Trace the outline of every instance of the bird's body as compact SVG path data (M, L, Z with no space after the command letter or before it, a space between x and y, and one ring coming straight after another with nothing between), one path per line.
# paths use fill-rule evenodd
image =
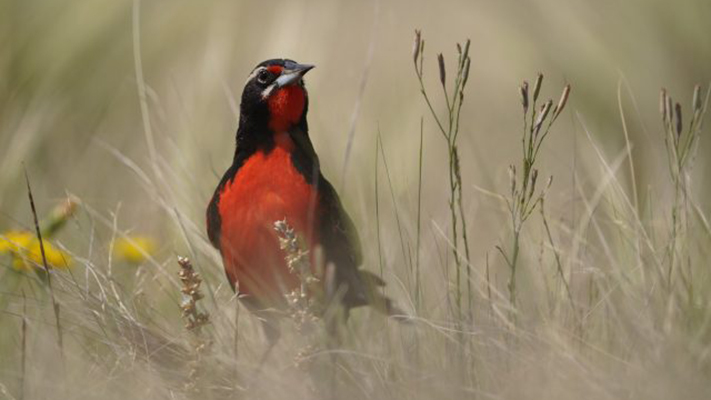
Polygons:
M262 303L279 304L280 294L297 287L299 283L296 276L288 271L273 225L275 221L286 220L297 232L301 232L310 248L319 241L314 226L317 218L313 214L317 205L317 193L314 186L296 169L291 158L295 145L287 133L279 133L274 148L258 150L244 162L232 180L225 184L220 195L219 212L222 217L220 244L227 275L231 283L239 282L240 294L261 297Z
M268 60L257 66L248 80L242 97L240 122L237 134L237 147L233 163L221 180L208 207L207 218L208 234L213 245L220 250L228 279L252 311L285 307L284 295L299 286L299 278L289 271L274 225L276 221L285 220L300 236L310 251L313 271L317 270L313 254L322 254L322 270L332 268L330 300L338 300L346 309L375 302L388 308L391 302L381 295L373 296L372 287L384 284L380 279L359 269L361 263L360 244L354 224L343 208L337 193L321 173L319 161L309 138L306 118L308 98L301 76L311 68L288 60Z

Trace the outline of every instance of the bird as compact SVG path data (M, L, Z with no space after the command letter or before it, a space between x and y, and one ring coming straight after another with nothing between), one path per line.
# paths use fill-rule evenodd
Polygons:
M299 278L290 272L274 226L275 222L284 220L302 237L314 263L314 254L321 254L324 273L319 278L328 302L340 305L347 320L351 308L369 305L386 314L394 315L400 313L394 302L379 291L386 284L380 277L361 268L363 259L360 239L355 224L346 211L334 187L324 176L309 133L307 118L309 103L308 94L303 77L315 67L288 59L271 59L260 63L249 74L242 93L238 128L236 134L236 148L232 162L217 186L207 208L207 231L210 242L220 252L227 279L243 305L261 320L268 340L273 345L281 335L276 311L287 308L286 294L298 287Z

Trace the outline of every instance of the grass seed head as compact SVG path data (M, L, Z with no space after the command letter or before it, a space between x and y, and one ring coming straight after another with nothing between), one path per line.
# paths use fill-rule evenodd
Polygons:
M702 106L701 96L700 94L701 86L697 84L694 89L693 99L692 101L694 112L697 112L701 110Z
M552 184L553 180L553 176L551 174L548 179L545 187L541 193L540 198L543 199L550 188Z
M531 173L531 183L529 193L528 195L530 199L532 197L535 190L535 188L538 176L538 170L534 168Z
M205 355L211 347L212 341L207 337L201 328L210 323L209 314L198 310L197 302L203 298L200 288L202 281L199 275L194 269L190 260L185 257L178 256L178 263L181 268L179 274L182 286L180 291L184 294L180 305L184 322L185 329L191 333L191 342L193 353L187 364L189 369L187 378L183 383L183 388L186 392L196 394L202 392L203 388L201 384L202 379L205 375L205 367L203 361Z
M286 295L289 306L289 313L298 326L305 323L307 314L316 314L320 304L317 304L320 299L320 280L312 273L308 247L300 239L296 232L285 219L274 222L273 227L276 232L280 243L280 247L284 252L284 256L289 272L297 277L301 283L300 287L295 289Z
M668 114L667 107L667 94L666 89L662 88L660 92L660 96L659 111L663 121L664 122L666 123Z
M439 71L440 81L443 87L445 86L446 78L445 61L442 53L438 53L438 59Z
M209 323L209 314L197 310L197 302L204 297L200 291L200 287L202 280L199 275L194 269L191 262L188 258L179 256L178 263L181 268L179 275L181 282L181 291L184 296L181 305L182 314L185 320L185 326L187 330L199 332L201 327Z
M419 30L415 30L415 38L413 46L413 61L415 65L417 69L417 62L420 55L421 47L422 46L421 31Z
M529 106L529 86L528 81L524 80L522 85L519 88L519 92L521 97L521 101L524 112L524 114L526 114Z
M543 123L546 119L549 113L552 106L552 100L550 100L540 107L540 111L535 124L534 126L534 130L536 134L539 132L541 127Z
M464 62L463 73L462 89L465 87L468 80L470 68L470 59L468 56Z
M539 72L534 85L533 96L533 101L536 102L539 96L542 84L543 78L543 74Z
M468 52L469 54L470 45L471 41L468 38L465 44L462 56L464 60L468 60L469 59Z
M554 118L555 117L557 117L562 111L567 103L570 94L571 86L569 83L568 85L566 85L562 93L558 103L555 108Z

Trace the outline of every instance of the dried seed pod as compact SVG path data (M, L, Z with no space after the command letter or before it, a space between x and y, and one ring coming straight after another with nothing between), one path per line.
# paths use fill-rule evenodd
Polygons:
M529 95L528 91L529 89L529 85L527 81L523 81L523 83L519 88L519 92L520 92L522 107L523 105L524 114L526 114L528 109L529 103Z
M516 187L516 169L514 165L510 165L508 171L510 183L512 197L514 195Z
M537 169L533 169L531 173L531 182L528 196L530 199L533 195L535 188L538 176L538 171Z
M660 92L660 96L659 111L661 115L664 122L666 122L667 118L667 94L666 89L662 88Z
M673 101L670 95L665 98L667 99L666 110L667 114L668 122L670 125L669 129L671 129L671 125L673 122L673 112L674 114Z
M536 80L534 85L533 96L533 101L536 102L538 98L542 84L543 78L543 74L539 73Z
M541 108L538 117L534 126L534 127L536 134L537 134L541 127L541 126L547 117L550 110L552 106L552 100L550 100L544 104Z
M568 85L566 85L559 101L555 108L555 111L554 116L556 117L561 113L565 106L569 97L571 87L569 83Z
M470 43L471 43L470 39L466 39L468 40L466 41L462 55L463 59L469 59L468 52L469 54Z
M676 129L677 137L680 137L681 135L682 130L683 126L682 119L682 112L680 104L677 102L675 106L676 122Z
M700 95L700 89L701 89L700 85L696 85L694 89L693 100L692 102L693 106L694 112L700 111L702 107L702 103Z
M463 55L462 54L462 48L460 44L461 43L456 43L457 51L459 56Z
M179 275L182 284L181 291L184 295L183 299L180 306L182 310L182 314L185 320L185 325L188 330L197 330L198 334L201 327L209 323L209 314L197 310L197 302L203 298L200 288L202 281L198 273L196 273L189 259L184 257L178 256L178 263L181 268Z
M438 56L439 71L440 79L442 85L445 86L446 79L446 75L444 58L442 53L441 52Z
M415 38L413 46L413 60L415 64L416 65L417 65L417 61L420 54L422 44L421 35L421 31L419 30L415 30Z

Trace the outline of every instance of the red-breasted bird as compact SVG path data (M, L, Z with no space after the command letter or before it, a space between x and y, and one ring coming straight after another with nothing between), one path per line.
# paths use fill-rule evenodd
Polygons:
M236 136L236 149L232 166L227 170L216 189L207 209L207 230L210 241L220 251L228 280L248 309L262 318L267 336L272 343L277 340L279 332L269 311L286 307L285 295L299 286L298 277L289 272L273 223L285 219L294 230L301 234L310 251L312 263L319 247L327 277L320 277L328 300L341 302L346 313L352 307L373 305L380 311L392 314L395 309L391 301L374 289L385 284L379 277L360 269L362 258L360 241L353 222L344 209L334 188L323 175L309 135L307 122L308 96L302 77L315 66L302 64L286 59L272 59L261 63L249 74L241 99L239 124Z

